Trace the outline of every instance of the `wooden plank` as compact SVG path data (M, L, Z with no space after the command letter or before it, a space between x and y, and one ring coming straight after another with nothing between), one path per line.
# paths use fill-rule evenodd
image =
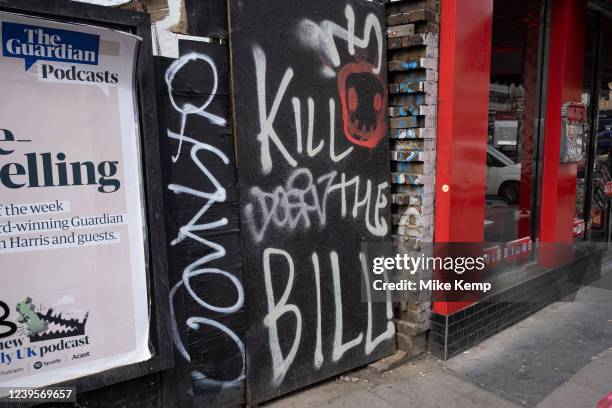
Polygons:
M389 38L387 45L388 49L390 50L413 47L414 46L425 46L438 47L438 36L434 34L426 33L428 34L416 34L412 36L405 37Z
M437 98L431 95L423 94L392 94L389 98L389 106L399 106L422 105L426 105L433 106L435 111L437 111Z
M390 82L396 83L399 82L408 82L423 81L438 82L438 71L429 69L424 70L402 71L388 73L392 80Z
M410 162L416 161L421 162L433 162L436 156L431 152L411 151L401 150L396 151L391 151L390 154L391 160L395 161Z
M246 325L243 307L244 299L239 294L243 292L242 269L240 257L240 230L236 166L233 138L227 121L230 116L228 50L226 45L181 40L179 47L181 57L177 60L160 59L159 68L160 84L158 91L164 126L161 132L165 185L166 219L171 286L171 297L176 330L174 338L177 364L176 375L178 399L190 399L180 405L207 406L238 406L244 404L244 369L246 358L243 344ZM202 106L203 101L210 101L205 107L185 115L183 106ZM189 318L200 322L196 328L185 324ZM188 386L182 383L186 370ZM216 305L235 305L220 308Z
M422 138L435 139L436 135L436 129L427 129L421 128L407 129L402 128L398 129L391 129L390 134L391 139L399 139Z
M228 38L227 17L227 2L224 0L209 0L205 1L197 0L183 0L185 3L185 12L187 20L187 31L189 35L226 39Z
M429 128L434 129L436 125L436 117L432 116L412 116L408 117L391 118L389 119L390 129L399 129L422 128Z
M438 16L436 12L432 10L426 9L421 9L417 10L414 10L403 13L387 16L387 24L390 26L413 23L421 21L434 22L438 22Z
M401 150L424 151L431 151L435 149L435 141L430 139L391 139L391 150ZM407 171L406 169L402 171Z
M425 81L418 81L416 82L405 82L395 83L389 84L389 91L391 94L404 93L426 93L432 95L437 95L437 83L433 82Z
M416 173L395 172L391 173L391 183L398 184L426 185L433 184L433 177L430 175L425 175Z
M408 60L420 58L433 58L437 59L439 54L439 49L435 46L415 46L411 47L398 49L388 49L388 60L392 61L397 60Z
M437 70L438 66L438 60L431 58L415 58L399 61L388 61L388 67L389 71L405 71L419 69L430 69Z
M435 106L417 105L405 105L407 106L389 107L389 117L396 117L417 116L428 115L433 116L436 114L436 110Z
M363 33L366 20L384 31L384 6L376 2L353 0L345 2L287 0L282 2L230 0L235 130L240 182L241 237L247 296L249 300L247 337L247 403L254 405L364 365L393 352L395 348L391 304L361 301L361 241L382 242L390 231L390 206L381 201L389 183L389 159L386 62L384 39L373 34L366 49L352 56L345 38L331 36L340 57L331 62L328 48L321 48L325 25L335 24L346 28L347 7L355 14L355 33ZM382 341L370 349L366 347L369 314L376 337L382 336ZM352 209L356 197L365 202L353 211L343 211L346 205ZM346 343L354 339L345 352L338 348L339 342ZM307 143L309 122L315 139ZM309 104L313 106L314 120L308 121ZM342 338L336 337L334 327L342 327ZM377 58L380 48L383 52L382 62ZM330 118L335 131L330 135ZM279 17L289 23L279 25ZM380 62L380 73L373 73ZM262 115L269 119L262 123Z
M422 173L421 174L435 174L435 166L433 163L411 162L391 162L391 170L395 172Z
M390 0L387 6L387 15L403 13L421 9L429 9L433 11L438 10L438 0L412 0L408 1L404 0Z
M414 24L403 24L405 25L394 26L388 27L387 32L387 36L390 38L397 38L402 37L411 36L415 34L415 28Z
M426 94L403 94L401 95L391 95L389 101L389 106L404 106L425 105L426 103Z

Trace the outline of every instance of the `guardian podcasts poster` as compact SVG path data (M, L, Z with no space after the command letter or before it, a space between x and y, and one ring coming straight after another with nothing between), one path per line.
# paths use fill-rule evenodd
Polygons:
M148 311L142 181L140 170L139 134L134 93L134 68L139 39L128 34L94 26L70 24L0 12L1 53L0 58L0 387L39 387L150 359L148 336Z

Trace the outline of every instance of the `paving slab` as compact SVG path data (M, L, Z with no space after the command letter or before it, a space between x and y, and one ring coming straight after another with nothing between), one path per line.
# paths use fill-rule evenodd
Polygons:
M463 408L467 407L484 408L494 407L499 408L516 408L520 406L503 399L494 394L482 389L447 372L439 364L436 368L421 373L415 377L406 378L400 381L395 381L375 387L372 392L387 401L399 407L432 408Z
M516 408L520 407L555 408L595 408L599 400L612 390L612 286L609 275L600 282L582 289L568 301L555 303L465 352L447 361L442 361L428 354L388 371L361 369L263 405L275 408L338 407L359 408L364 407L439 408Z
M563 385L554 391L535 407L540 408L557 408L561 407L582 408L596 408L598 401L604 396L589 388L574 382L570 382Z
M369 391L362 389L339 398L330 401L327 407L338 408L369 408L373 407L380 408L397 408L397 405L393 405L380 396L376 395Z
M578 293L573 302L561 302L548 306L527 319L486 340L477 346L443 363L448 368L456 375L485 389L505 399L527 407L534 407L555 390L568 381L580 370L588 364L598 355L612 346L612 291L596 287L584 287Z
M612 393L612 349L609 349L598 356L590 363L578 372L570 381L584 386L600 393L602 398L605 394Z

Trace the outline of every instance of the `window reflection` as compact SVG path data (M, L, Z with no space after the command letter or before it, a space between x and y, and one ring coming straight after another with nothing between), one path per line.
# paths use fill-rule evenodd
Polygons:
M532 185L534 181L534 150L537 139L538 64L540 59L540 13L543 2L528 0L494 0L493 33L488 135L485 224L485 241L504 243L531 236Z
M578 164L576 196L576 218L585 222L588 227L586 238L594 241L606 241L610 235L610 191L606 192L606 187L610 190L612 179L612 67L612 52L604 40L612 37L612 30L609 17L590 10L588 15L584 65L584 73L582 99L588 109L586 134L588 158Z
M593 198L591 204L591 240L605 241L610 234L610 220L610 201L609 192L606 194L606 186L611 182L612 158L611 152L612 144L612 51L605 44L601 49L600 55L601 65L599 88L599 99L596 107L598 108L593 179ZM601 38L609 38L612 34L612 29L609 24L609 19L603 18Z

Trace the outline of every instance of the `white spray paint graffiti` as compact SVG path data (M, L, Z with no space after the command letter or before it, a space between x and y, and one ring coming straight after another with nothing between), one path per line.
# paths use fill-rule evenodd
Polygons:
M298 306L289 302L295 279L295 266L293 258L287 251L273 248L265 248L263 255L263 267L268 308L268 312L263 321L269 332L269 346L272 359L272 366L273 370L272 383L279 387L293 363L299 348L302 336L303 325L302 312ZM364 343L364 351L366 355L370 354L384 341L393 338L395 331L390 291L386 290L386 315L388 320L386 330L372 340L373 324L371 290L365 253L360 252L359 257L366 290L366 299L368 304L365 343L363 332L347 342L343 342L343 304L341 292L339 256L334 250L329 253L332 273L334 302L335 306L335 326L331 357L333 363L338 362L347 351ZM311 257L315 279L317 324L316 331L316 341L313 361L313 365L316 370L320 369L324 362L324 357L322 352L321 325L321 290L319 257L315 251ZM295 319L295 330L293 334L293 341L289 352L284 356L281 348L277 323L280 318L290 313ZM283 263L287 265L287 282L280 298L277 302L272 278L271 256L282 258ZM283 271L276 268L273 275L277 276ZM388 276L386 271L383 275L384 280L388 283Z
M273 127L273 123L285 93L293 76L293 71L290 67L285 72L273 101L272 107L269 112L267 108L266 87L266 73L267 69L265 52L258 46L253 46L253 53L255 61L260 127L260 132L257 137L261 146L261 159L262 173L269 174L272 169L272 161L270 153L270 142L271 140L291 167L297 167L297 162L289 153L282 143Z
M292 257L286 251L269 248L264 251L263 259L264 267L264 275L269 313L264 319L264 325L269 328L269 341L273 367L273 384L280 385L293 361L297 352L301 337L302 327L302 317L299 308L293 304L287 304L287 302L292 290L294 279L294 265ZM276 255L284 257L287 262L289 268L287 285L279 301L275 301L270 264L270 255ZM287 357L283 358L278 336L277 320L286 313L291 313L295 316L296 322L296 326L293 343Z
M380 22L376 16L371 13L367 15L364 26L363 34L363 38L358 37L355 33L355 14L351 5L347 5L345 9L345 15L347 22L347 29L329 20L325 20L318 24L308 19L304 19L300 24L299 35L303 44L309 47L322 52L336 69L342 64L335 39L338 38L347 42L348 51L351 56L355 55L355 47L364 48L369 48L372 32L374 32L377 44L377 64L373 70L373 74L379 74L382 66L383 44L382 30ZM326 77L335 77L335 72L330 67L324 66L321 73Z
M216 94L218 83L218 75L216 66L213 60L207 55L196 53L189 53L178 59L169 67L165 75L165 79L171 103L175 110L181 114L181 125L178 150L176 155L172 157L173 162L177 162L181 153L184 132L188 116L192 114L201 116L207 118L213 124L220 126L226 126L226 119L210 113L205 110L210 105ZM196 61L205 61L211 68L213 80L213 87L207 100L201 106L196 106L188 102L179 107L172 93L172 83L177 73L187 64Z
M359 257L362 269L366 291L366 298L368 306L368 318L366 336L365 350L366 354L370 354L378 345L384 341L392 338L395 334L395 325L392 320L393 318L393 312L391 294L389 290L385 290L386 298L386 315L388 320L387 325L387 330L373 340L372 339L372 302L371 289L367 263L366 256L362 253L360 253ZM388 273L385 269L383 272L383 278L385 282L389 282Z
M317 222L319 227L325 227L327 222L327 203L330 193L340 191L341 217L346 218L348 214L348 193L352 190L354 199L351 214L355 220L359 217L361 209L365 206L362 216L367 229L372 235L381 237L386 235L388 231L387 221L380 215L380 211L388 205L387 199L383 192L388 186L387 182L382 183L377 186L377 196L372 209L372 180L366 180L363 198L360 197L360 190L361 178L357 176L347 181L345 172L340 175L340 181L336 182L337 172L333 171L320 177L315 180L310 169L300 168L292 172L284 186L278 186L270 192L266 192L255 186L250 189L250 195L254 202L245 205L243 213L248 222L247 224L256 242L262 241L271 225L287 231L292 231L300 227L305 231L313 226L313 219ZM323 191L318 191L321 186Z
M352 212L353 218L357 218L359 209L366 204L365 221L368 229L374 236L383 236L387 234L388 228L385 220L379 216L379 210L386 207L387 199L383 192L388 186L386 182L377 186L377 197L374 209L374 225L370 221L370 199L372 184L370 180L366 180L366 191L363 199L359 200L360 177L355 177L347 182L345 173L341 173L341 182L332 184L338 173L332 172L315 179L310 170L305 168L300 168L291 173L285 185L276 187L272 192L266 192L255 186L251 188L250 194L257 204L249 203L244 208L244 214L256 242L262 241L270 225L294 231L300 224L304 229L310 228L312 224L310 213L314 212L317 216L320 228L326 225L326 205L328 194L336 190L341 191L342 215L343 219L347 214L347 189L354 185L355 199ZM266 77L267 66L265 52L257 45L253 47L256 76L260 130L257 138L260 144L260 158L262 174L268 174L272 171L273 163L270 149L273 144L290 167L298 167L298 161L284 144L274 128L274 121L294 74L290 67L286 70L274 97L272 105L268 111ZM311 98L307 99L306 155L313 158L323 150L325 141L321 139L315 148L313 144L315 101ZM333 163L337 163L349 156L355 147L351 146L338 155L335 151L335 119L336 103L334 99L329 98L329 157ZM301 100L294 96L291 100L294 114L296 133L296 154L304 154ZM325 186L320 196L318 189L319 184ZM368 43L358 42L367 46Z
M295 168L299 163L284 144L274 128L275 119L284 97L294 75L292 67L286 70L274 97L272 105L268 111L267 98L267 86L266 77L267 67L266 56L262 48L256 45L253 50L256 72L256 76L260 130L257 138L260 144L260 153L261 171L265 176L272 171L273 163L270 150L271 145L275 146L289 165ZM306 145L306 152L308 157L315 157L323 150L326 140L319 140L318 144L314 146L314 140L315 119L314 115L315 107L315 102L313 98L307 98L308 115ZM329 140L329 156L335 164L345 158L354 150L352 145L340 154L335 154L335 126L336 104L334 99L329 98L329 121L330 125ZM294 113L296 133L296 154L302 154L304 150L303 146L302 105L299 98L293 97L291 101Z
M342 303L340 279L340 271L338 255L334 250L330 254L330 259L332 267L333 287L335 306L335 328L333 344L332 360L336 362L349 350L355 347L361 343L363 338L363 333L359 333L357 337L345 343L342 342L343 334L343 318Z
M168 137L179 142L178 151L172 158L175 163L179 160L183 144L191 144L190 158L214 188L213 192L202 191L181 185L171 184L167 187L177 195L186 194L203 199L203 205L187 224L181 227L177 236L171 242L172 247L189 238L203 246L203 251L206 255L187 266L183 271L181 280L174 285L170 291L170 305L175 345L184 359L191 362L191 358L181 338L174 309L174 297L179 289L184 288L194 301L207 310L224 314L232 314L241 310L244 304L244 290L241 282L234 275L219 269L204 266L226 256L225 248L221 245L198 236L197 232L213 230L228 225L228 219L224 217L213 222L203 223L201 220L214 203L226 202L226 191L197 155L202 151L209 151L208 160L219 160L226 166L230 164L229 158L218 148L185 135L185 127L188 116L194 114L207 118L213 125L222 126L226 123L225 119L209 113L206 109L214 98L217 87L217 70L214 61L207 55L196 53L190 53L175 61L166 72L165 78L172 106L181 116L181 131L177 133L167 130ZM176 74L187 64L194 61L204 61L212 68L213 87L210 97L199 107L189 103L179 106L173 96L172 84ZM218 275L230 281L237 293L236 301L231 306L221 307L210 304L194 291L191 285L191 279L208 274ZM194 380L216 386L231 387L241 384L245 377L246 356L243 342L231 329L215 320L202 317L196 316L186 318L186 325L192 330L197 330L203 325L215 328L229 337L235 344L242 358L242 368L240 374L233 380L223 381L211 378L196 370L191 373Z
M342 90L347 79L336 72L349 71L363 58L372 57L377 59L366 69L378 78L383 76L383 40L380 19L373 13L366 14L362 36L356 34L356 16L352 6L344 7L345 27L327 20L317 23L304 18L297 28L302 43L323 55L322 73L331 93L317 99L304 84L296 64L272 68L273 54L267 55L258 43L251 46L254 65L258 129L245 126L244 133L257 139L243 140L250 157L256 152L258 161L247 165L251 172L242 180L241 213L247 239L254 244L258 263L255 268L262 268L265 294L263 322L272 371L269 381L273 387L283 387L283 382L294 383L297 371L310 368L322 372L332 371L356 357L370 356L395 334L391 297L387 292L386 311L374 309L365 254L345 242L338 246L322 238L325 255L295 247L310 239L305 235L322 236L327 231L341 239L340 233L331 231L336 226L356 233L361 239L386 237L390 229L384 216L389 204L386 194L389 185L381 174L386 167L367 163L371 159L387 160L370 151L366 156L357 143L336 136L336 118L342 118L343 129L337 129L346 134L348 97ZM358 268L362 269L367 296L367 307L355 304L355 280L360 281ZM334 313L328 316L322 305L329 305L333 298ZM308 258L312 264L313 280L308 281ZM348 50L350 64L342 68L341 58L346 58ZM288 241L284 249L274 244L280 241ZM373 86L366 80L353 86ZM348 314L360 310L362 319ZM374 177L370 178L366 172L376 168ZM277 72L278 76L268 78L270 72ZM384 90L384 80L380 79L380 88ZM303 299L311 295L311 303ZM321 119L328 111L330 117ZM350 164L351 153L356 156ZM365 48L372 53L361 53ZM252 356L254 362L261 357Z

